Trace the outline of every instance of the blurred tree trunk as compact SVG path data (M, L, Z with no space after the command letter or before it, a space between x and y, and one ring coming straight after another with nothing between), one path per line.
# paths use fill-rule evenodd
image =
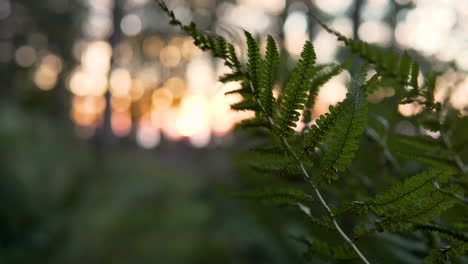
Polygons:
M96 136L96 141L99 151L105 151L106 146L114 143L116 139L113 135L112 131L111 118L112 114L111 103L111 99L112 95L108 88L105 94L106 105L103 118L102 126L98 130ZM123 37L122 32L120 28L120 23L124 15L123 4L124 6L124 0L114 0L114 4L112 13L113 19L113 32L108 41L112 48L111 65L109 72L109 77L115 65L115 60L114 55L116 46L122 41Z
M361 16L362 8L365 3L366 0L355 0L354 8L352 16L353 26L353 36L354 40L359 40L359 36L358 32L360 24L361 24Z

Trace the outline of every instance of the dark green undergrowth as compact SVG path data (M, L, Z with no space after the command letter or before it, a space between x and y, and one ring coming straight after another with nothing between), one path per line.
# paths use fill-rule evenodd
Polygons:
M158 159L158 155L123 145L115 145L103 150L98 150L93 142L75 138L73 130L42 114L27 112L4 103L0 116L0 172L2 176L0 180L0 263L9 263L206 263L282 263L291 261L293 254L281 246L281 242L252 216L238 201L227 198L217 191L220 184L226 185L226 179L214 179L207 168L186 165L175 168Z

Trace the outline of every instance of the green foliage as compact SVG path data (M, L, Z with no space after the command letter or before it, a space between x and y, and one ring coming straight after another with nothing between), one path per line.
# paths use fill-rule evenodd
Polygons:
M211 36L203 33L199 31L195 23L191 23L188 25L183 25L175 16L174 12L170 10L164 2L159 2L159 6L170 16L170 24L178 26L184 31L191 36L194 40L194 44L203 50L207 50L212 51L214 56L224 59L225 65L229 67L235 72L241 70L241 64L235 52L234 46L226 41L223 37L217 36Z
M440 166L447 167L447 169L453 169L454 167L453 161L452 161L448 152L441 143L439 139L435 139L428 136L415 136L397 135L393 135L390 139L390 150L398 156L406 158L421 161L419 162Z
M413 226L413 229L416 230L426 232L436 232L440 234L442 236L454 242L459 242L468 243L468 237L464 234L463 233L452 230L447 229L439 226L428 224L430 225L417 225Z
M442 248L438 249L435 249L431 250L430 255L425 259L423 263L426 264L443 264L450 260L450 258L457 255L458 254L467 254L468 252L468 243L462 243L464 242L460 243L459 243Z
M316 58L312 43L307 41L304 46L301 57L296 66L292 71L291 76L282 94L282 98L280 106L280 116L278 122L278 129L281 136L294 134L295 122L299 121L300 114L299 110L303 110L306 101L308 88L310 84Z
M248 56L247 71L249 74L249 78L251 81L253 86L253 90L257 93L259 93L260 85L259 85L261 66L261 59L260 50L258 45L256 41L249 32L245 31L244 32L247 40Z
M315 69L311 83L309 88L309 92L303 115L303 123L307 124L312 121L312 112L319 90L319 88L327 82L333 77L341 73L343 69L342 66L338 65L331 64L329 65L324 65L315 67Z
M350 246L347 244L336 245L332 245L324 241L318 240L316 239L312 240L302 237L298 238L295 239L307 246L307 250L305 254L304 253L304 258L309 261L312 261L316 256L320 256L320 257L325 259L344 260L353 260L357 259L357 256Z
M270 116L273 114L275 99L273 96L273 89L275 82L277 78L279 62L279 55L274 38L268 35L266 52L265 59L261 72L260 85L260 96L261 102L266 111L266 115Z
M325 30L334 35L348 47L350 51L359 56L367 62L372 64L377 72L380 76L397 84L396 88L398 89L397 93L400 97L401 103L417 102L425 105L429 110L440 106L434 102L433 97L434 85L430 84L426 85L421 89L418 80L420 69L419 65L413 61L410 55L406 51L401 54L389 49L382 48L376 45L348 38L336 31L326 25L314 16L312 16ZM421 101L419 97L423 97L425 100ZM435 72L430 75L436 75Z
M301 190L293 188L285 187L275 188L269 187L261 190L256 190L248 192L242 192L241 194L235 195L240 198L253 200L258 201L262 201L278 205L296 205L300 203L308 204L310 203L314 203L315 199Z
M463 161L468 151L458 140L466 136L466 125L450 105L435 102L434 95L437 73L425 75L407 52L400 53L363 42L349 39L317 20L328 31L343 41L347 49L361 57L365 65L353 77L345 99L313 122L313 111L320 88L344 69L339 65L315 65L316 55L312 43L307 41L296 64L286 72L287 80L278 86L282 88L276 100L272 91L279 78L278 67L287 63L282 60L273 37L268 35L266 53L261 55L258 43L250 33L245 32L247 47L247 61L245 67L237 62L228 44L212 45L213 41L221 43L219 38L209 40L209 36L200 34L194 26L185 26L178 22L170 11L163 6L174 22L194 37L196 45L224 59L233 71L221 77L221 82L240 81L241 88L227 94L238 93L244 98L241 102L233 105L233 109L255 111L255 117L241 122L238 127L251 129L250 151L242 151L238 158L241 175L252 178L262 188L241 194L241 197L295 209L306 216L307 223L297 224L297 217L288 214L283 217L289 220L282 226L276 226L276 232L283 232L292 225L302 231L296 239L306 246L306 259L312 263L318 258L339 260L356 259L369 264L368 258L383 263L382 254L391 257L388 263L404 263L402 255L411 256L410 249L403 254L394 254L394 247L381 243L381 232L393 233L403 241L417 231L436 236L434 240L443 245L452 244L450 248L442 251L432 250L425 262L436 263L441 259L452 259L464 253L466 236L461 225L448 225L456 217L461 217L459 207L466 207L466 166ZM396 112L398 104L419 103L423 109L420 114L406 119ZM383 87L395 89L395 95L378 104L369 104L367 97ZM399 131L405 122L412 128L428 128L441 134L440 138L432 138L415 131L408 136ZM305 126L300 133L295 130L300 119ZM423 249L426 255L436 246L432 243ZM270 188L277 181L286 188ZM347 234L347 230L355 230L352 239ZM356 246L356 240L365 240L369 241ZM419 84L420 74L424 76L425 83ZM422 261L421 255L410 257ZM377 72L366 80L370 71ZM461 136L461 129L465 128L465 136ZM372 124L375 119L379 125Z
M354 156L354 152L358 147L358 141L357 137L364 132L367 115L366 99L365 95L364 84L367 67L363 67L357 77L353 81L350 90L347 95L346 100L340 105L340 109L335 125L330 131L327 139L328 147L320 163L321 166L319 178L315 180L318 183L325 179L328 180L336 180L338 177L338 172L345 170L345 166L351 162Z
M323 142L330 129L333 128L337 119L337 112L339 112L339 109L329 105L329 113L322 115L316 120L316 124L314 124L309 128L305 131L304 140L304 149L306 154L309 151L314 151L320 142Z

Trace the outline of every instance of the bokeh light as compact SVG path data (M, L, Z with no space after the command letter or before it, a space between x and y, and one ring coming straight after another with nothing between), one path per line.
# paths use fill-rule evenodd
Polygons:
M144 11L151 5L149 0L125 0L121 16L117 21L112 21L113 0L87 1L90 10L83 27L83 36L75 40L73 53L78 62L66 78L66 83L73 96L71 115L77 125L94 130L102 125L106 104L105 94L109 91L110 122L114 136L123 137L134 134L138 144L146 148L153 148L163 140L179 140L184 137L195 147L205 147L218 137L225 137L238 121L254 116L252 112L236 112L231 110L229 105L240 100L238 95L224 96L225 92L240 88L238 83L222 84L216 81L218 76L230 71L223 63L195 46L191 37L178 34L167 34L167 24L153 22ZM350 39L357 35L361 40L383 46L411 49L443 62L452 62L461 69L468 69L468 45L465 41L468 37L468 7L460 2L443 0L427 1L408 1L372 0L364 1L361 7L360 22L355 33L353 13L355 0L314 0L290 3L284 0L250 0L220 1L214 10L216 21L207 21L209 10L216 2L209 0L189 2L181 1L167 2L184 24L193 19L203 28L213 22L215 32L223 36L235 46L239 58L245 59L242 30L249 30L259 41L261 51L266 52L266 34L274 35L280 49L284 50L296 61L299 57L305 41L312 40L319 64L340 62L342 43L315 23L308 15L309 8L316 8L327 14L326 23ZM13 58L20 67L32 67L34 83L42 90L49 90L55 87L63 70L62 59L55 55L43 51L47 46L47 40L39 32L28 42L14 50ZM450 101L458 110L466 107L468 84L465 73L453 72L443 76L438 80L435 98L440 101L451 93ZM328 107L344 100L350 81L350 73L345 71L320 88L317 102L313 111L313 119L328 111ZM396 94L392 87L382 87L369 96L370 103L377 103ZM399 105L400 114L407 116L417 114L421 107L416 104ZM120 31L119 38L111 39L112 32L109 28ZM0 52L0 59L8 61L8 54L4 55ZM279 95L279 86L275 85L274 95ZM303 125L299 123L295 130L300 131ZM400 8L410 2L415 5ZM448 81L457 76L457 82ZM394 21L388 19L395 14ZM8 43L0 42L6 48Z

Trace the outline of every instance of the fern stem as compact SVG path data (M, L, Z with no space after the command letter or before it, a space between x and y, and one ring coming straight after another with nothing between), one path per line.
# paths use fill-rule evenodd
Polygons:
M336 220L336 216L331 209L323 197L319 189L318 190L318 185L312 184L313 189L321 204L325 209L330 217L336 229L340 235L351 247L359 257L364 264L370 264L370 263L355 244L342 229ZM294 159L296 163L303 173L303 174L306 179L310 179L311 177L301 161L288 142L275 128L276 126L274 120L268 115L266 110L263 106L258 96L254 92L255 99L260 109L266 117L273 131L279 138L289 153ZM253 93L255 90L250 81L249 82L250 87Z
M451 196L451 197L460 201L468 205L468 199L467 199L464 197L455 193L452 193L442 189L439 184L436 180L433 180L433 184L436 189L440 192L446 195Z
M445 120L442 109L439 109L438 112L439 126L440 136L442 139L442 141L447 149L449 150L450 155L451 155L462 174L466 174L468 173L468 169L461 158L453 149L453 147L445 130L443 124Z
M458 167L460 171L464 174L468 173L468 169L459 155L455 153L450 142L446 133L445 134L442 128L441 131L441 136L443 140L445 147L449 150L450 154L454 160Z

